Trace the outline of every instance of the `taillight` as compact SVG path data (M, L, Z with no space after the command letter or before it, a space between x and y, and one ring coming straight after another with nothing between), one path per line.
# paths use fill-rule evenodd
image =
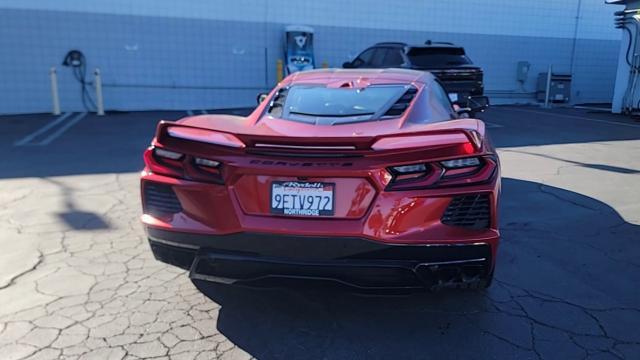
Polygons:
M471 141L472 141L475 148L480 149L482 146L482 141L483 143L482 136L477 131L473 130L468 132Z
M464 158L441 161L440 163L444 169L442 178L447 179L456 178L471 175L476 172L481 168L484 163L480 158L476 157L472 157L468 158Z
M409 180L414 180L426 176L428 172L426 164L421 163L419 164L415 164L395 166L390 168L389 169L392 175L392 182L397 182Z
M156 147L149 147L144 154L144 160L146 165L151 172L178 178L184 176L183 162L184 154L179 153Z
M158 147L151 147L144 152L145 163L151 172L167 176L189 180L219 183L223 183L222 172L221 174L222 165L220 161L211 159L193 156Z
M470 167L479 166L481 162L479 158L475 157L466 158L447 160L439 162L447 169L456 169Z
M162 158L173 160L180 160L184 155L180 153L175 152L159 148L154 148L153 151L154 155L159 157Z
M476 149L473 144L469 143L471 142L466 142L460 146L460 153L465 154L471 154L475 153Z
M472 157L458 158L429 163L421 163L393 166L387 169L391 175L391 180L387 186L387 190L407 190L424 189L445 186L465 185L481 183L488 181L493 178L497 164L492 156L485 156L481 157Z
M192 175L198 180L208 181L212 181L218 183L222 183L223 181L221 170L221 164L219 161L203 158L195 157L193 162L194 168L198 171Z
M195 164L206 168L217 168L220 164L220 162L213 160L202 158L195 158Z
M438 173L430 164L422 163L417 163L415 164L399 165L390 167L386 170L391 174L391 179L387 188L389 190L405 190L430 187L438 177Z
M489 155L488 156L463 158L447 160L439 162L443 170L442 175L436 186L446 186L467 185L483 183L491 180L496 172L497 162L493 156Z
M394 178L394 180L399 181L405 180L416 179L427 175L427 166L424 164L413 164L411 165L406 165L394 166L390 168L392 174Z

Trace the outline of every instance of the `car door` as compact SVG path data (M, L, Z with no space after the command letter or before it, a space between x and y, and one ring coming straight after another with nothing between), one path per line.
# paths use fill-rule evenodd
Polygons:
M351 66L353 68L364 68L371 67L371 61L376 51L376 50L375 46L364 51L357 57L352 61Z
M387 68L402 68L404 61L402 54L402 50L399 48L387 48L382 65L382 67Z
M389 49L390 48L384 47L378 47L373 55L371 60L370 63L370 68L384 68L384 60Z

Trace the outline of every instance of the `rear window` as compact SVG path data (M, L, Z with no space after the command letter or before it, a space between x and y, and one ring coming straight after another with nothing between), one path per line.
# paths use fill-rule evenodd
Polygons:
M465 54L464 49L460 48L437 48L427 47L421 48L412 48L408 51L407 55L409 58L412 65L421 68L438 68L461 65L471 64L470 59Z
M330 125L335 124L368 121L383 114L403 96L408 89L413 87L409 85L376 85L363 88L328 88L323 86L307 85L295 85L283 89L276 95L268 112L270 115L290 120L304 122Z

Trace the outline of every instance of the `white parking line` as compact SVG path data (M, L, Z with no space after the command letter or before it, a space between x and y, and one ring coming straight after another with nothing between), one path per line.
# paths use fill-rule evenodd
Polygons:
M67 130L78 122L86 116L88 112L80 113L65 123L58 129L38 144L39 145L43 146L47 145L61 135Z
M73 114L72 112L67 112L47 124L41 128L30 134L20 140L15 142L13 146L23 146L28 144L32 140L38 136L46 132L60 123Z
M584 106L574 105L576 106L572 106L576 109L580 109L596 111L609 112L613 111L611 107L606 108L593 106Z
M484 121L486 127L489 128L501 128L505 126L503 125L502 125L490 122Z
M628 126L626 127L640 128L640 125L624 123L620 122L597 119L573 115L562 114L552 113L540 111L520 109L513 108L509 108L509 110L518 111L543 115L552 116L583 120L613 125Z

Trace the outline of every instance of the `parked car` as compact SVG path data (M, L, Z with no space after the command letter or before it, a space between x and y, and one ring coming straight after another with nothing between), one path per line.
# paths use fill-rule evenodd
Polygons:
M385 42L379 43L365 50L352 61L343 63L343 68L405 68L425 71L429 71L439 79L453 101L465 106L467 105L466 99L470 96L483 96L483 72L480 67L473 65L471 59L467 56L464 48L447 42L434 42L428 41L421 45L411 45L400 42Z
M399 288L482 287L491 284L499 239L497 209L500 186L500 168L497 154L481 120L462 117L468 111L478 111L486 106L486 98L477 98L478 109L454 108L439 82L428 72L398 69L374 70L323 69L291 74L272 90L249 116L197 115L174 122L161 121L150 147L144 152L145 168L141 176L143 220L156 259L190 270L190 278L217 282L251 284L264 279L323 279L363 289Z

